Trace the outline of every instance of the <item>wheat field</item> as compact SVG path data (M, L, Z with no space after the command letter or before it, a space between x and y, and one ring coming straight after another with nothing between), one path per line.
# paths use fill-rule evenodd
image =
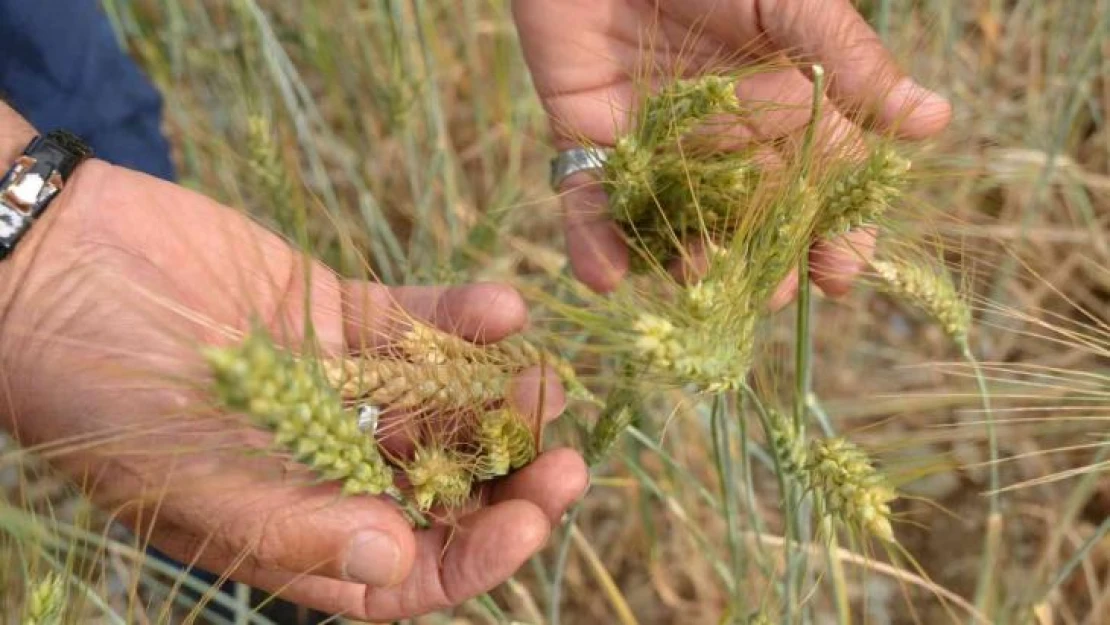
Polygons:
M214 382L203 391L314 477L341 483L344 496L392 498L419 527L441 508L465 507L482 485L528 465L540 449L566 445L582 450L590 466L590 488L554 531L545 548L505 584L452 610L403 621L416 624L1019 623L1053 625L1110 623L1110 381L1110 1L868 0L856 3L906 70L952 102L952 126L933 140L911 145L876 131L849 149L809 125L796 141L777 144L785 164L767 165L756 150L721 153L694 127L739 119L753 123L782 104L750 106L735 99L735 75L675 79L660 90L647 89L602 174L614 217L633 248L633 277L613 294L595 294L573 279L566 256L558 197L548 189L549 133L505 1L102 0L122 42L160 89L181 184L249 214L343 275L403 286L502 280L516 287L530 307L528 328L505 344L476 345L416 323L392 349L344 357L280 348L276 335L222 331L220 347L198 346ZM149 535L129 530L50 465L99 441L76 437L39 448L0 438L0 623L243 623L352 622L343 615L315 616L219 576L195 576L147 551ZM830 298L805 283L809 242L871 225L880 228L879 249L846 297ZM555 372L567 389L566 413L545 427L508 409L488 409L508 395L511 377L534 365ZM406 409L421 436L412 457L394 458L368 438L358 401ZM772 312L776 286L802 272L797 299ZM696 279L675 274L694 242L706 260ZM120 372L120 393L138 384L162 371ZM423 431L439 411L455 415L447 435Z

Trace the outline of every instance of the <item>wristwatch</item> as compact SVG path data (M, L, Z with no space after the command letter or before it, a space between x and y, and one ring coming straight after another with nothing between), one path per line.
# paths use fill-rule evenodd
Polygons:
M80 163L92 156L92 149L75 135L63 130L56 130L32 140L13 166L0 179L0 259L7 257L22 237L62 189Z

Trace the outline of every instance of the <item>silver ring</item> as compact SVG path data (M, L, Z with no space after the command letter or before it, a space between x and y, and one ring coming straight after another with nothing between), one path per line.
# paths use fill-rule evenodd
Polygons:
M602 169L608 157L608 153L605 149L590 147L584 147L580 146L561 151L551 162L550 177L549 181L553 191L558 192L563 181L571 175L585 171L596 171Z

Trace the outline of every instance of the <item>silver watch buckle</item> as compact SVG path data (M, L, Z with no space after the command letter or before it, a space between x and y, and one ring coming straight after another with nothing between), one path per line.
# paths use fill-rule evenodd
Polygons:
M25 216L32 215L36 208L43 206L61 190L64 184L59 174L52 170L46 179L39 173L32 170L38 160L28 156L22 156L17 160L4 185L0 190L0 201L5 207L19 212Z

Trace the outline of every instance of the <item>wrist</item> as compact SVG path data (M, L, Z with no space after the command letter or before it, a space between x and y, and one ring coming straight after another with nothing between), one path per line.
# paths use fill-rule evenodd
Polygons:
M80 141L71 144L65 133L51 134L40 141L35 141L38 134L32 126L10 107L0 101L0 178L18 162L26 179L21 179L19 172L13 180L25 182L21 191L15 192L16 184L5 192L5 230L0 248L0 314L5 311L27 268L41 243L52 216L74 193L70 189L78 177L72 168L83 160L79 155L82 148ZM21 157L31 148L35 153L27 161Z

